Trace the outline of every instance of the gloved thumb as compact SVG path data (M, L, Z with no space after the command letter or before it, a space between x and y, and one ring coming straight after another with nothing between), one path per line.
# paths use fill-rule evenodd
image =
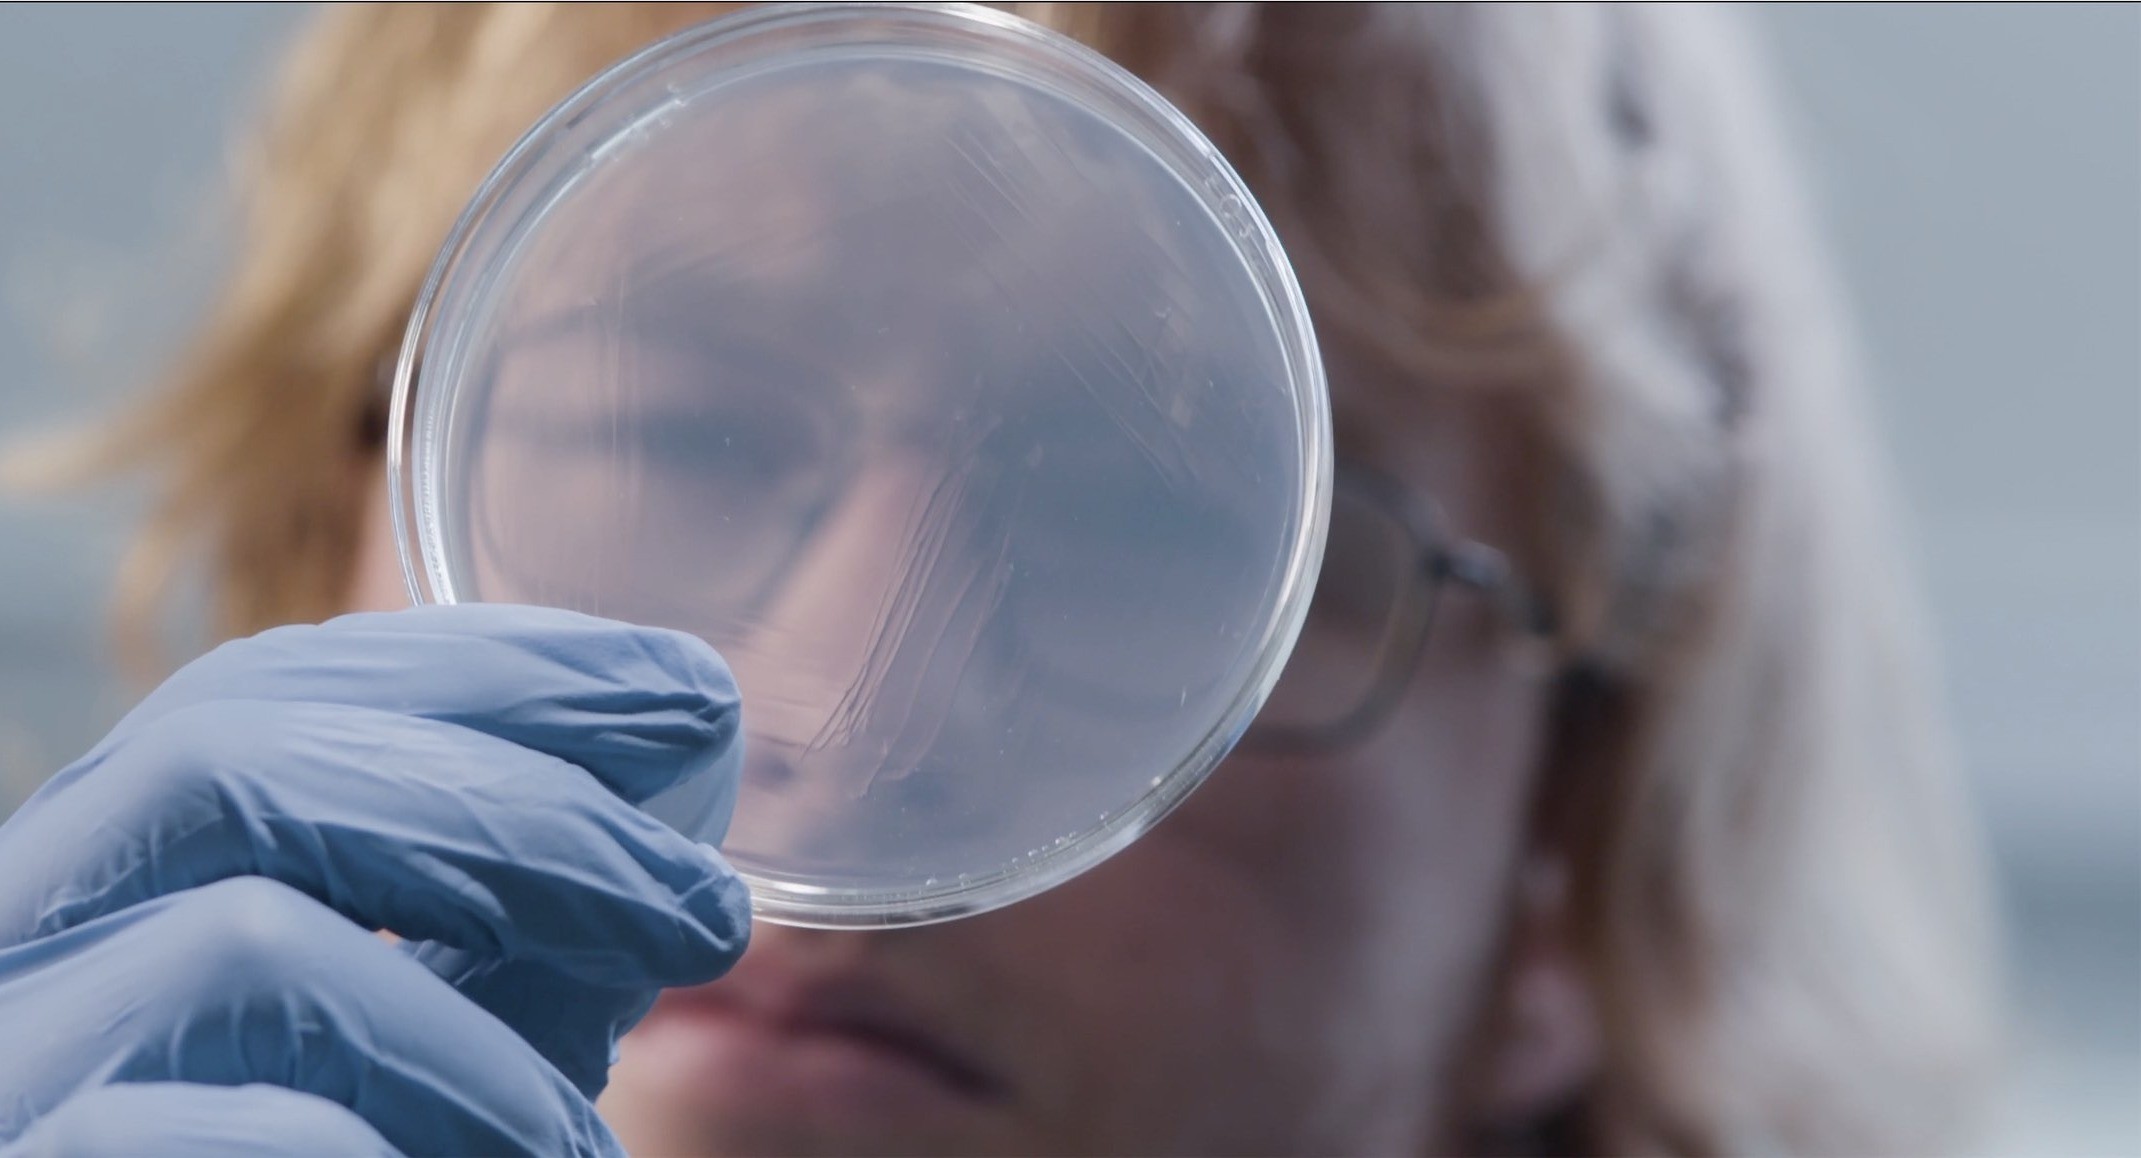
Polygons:
M460 950L434 941L407 944L405 948L413 957L524 1038L591 1102L604 1090L618 1040L650 1010L660 990L650 987L606 988L579 981L535 960L509 960L491 953Z

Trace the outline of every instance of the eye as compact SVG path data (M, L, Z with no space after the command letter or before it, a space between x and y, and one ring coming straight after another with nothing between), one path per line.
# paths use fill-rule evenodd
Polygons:
M1341 491L1334 498L1329 521L1324 559L1304 629L1372 643L1382 634L1400 600L1411 569L1409 537L1401 523L1361 496Z
M1412 602L1416 546L1404 521L1370 496L1342 485L1335 488L1327 528L1326 550L1311 603L1293 650L1258 718L1258 727L1312 731L1337 726L1372 699L1392 651L1405 634L1404 621L1420 606Z
M715 491L736 502L746 503L788 491L801 482L827 475L840 458L838 433L816 412L772 392L710 392L706 398L691 404L650 409L638 415L629 434L632 449L651 468L666 473L665 485L679 485L695 491Z
M583 316L543 331L501 362L485 414L489 485L519 491L527 518L490 536L501 569L548 590L571 576L628 566L653 577L643 585L655 596L719 616L742 614L759 601L847 483L858 432L847 389L814 367L713 329L642 329L622 346L605 327ZM650 616L679 614L665 604Z

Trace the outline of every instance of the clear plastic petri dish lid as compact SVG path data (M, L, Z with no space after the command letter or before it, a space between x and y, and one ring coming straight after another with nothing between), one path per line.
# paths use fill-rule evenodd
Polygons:
M1145 832L1215 767L1255 713L1292 645L1320 562L1330 463L1326 391L1305 304L1270 226L1216 149L1152 90L1093 52L1021 20L975 7L808 6L753 11L671 36L611 69L545 116L489 177L454 228L416 307L398 367L389 470L405 568L417 600L532 602L697 633L726 656L744 697L744 759L724 849L765 919L832 928L913 924L991 909L1069 879ZM718 837L729 805L705 784L685 785L647 807L691 836Z

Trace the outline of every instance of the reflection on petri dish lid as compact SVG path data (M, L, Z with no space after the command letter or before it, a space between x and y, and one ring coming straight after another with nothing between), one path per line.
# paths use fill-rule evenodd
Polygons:
M1255 712L1292 643L1319 560L1330 463L1324 386L1303 302L1268 225L1216 151L1154 93L1087 50L1011 17L973 8L827 6L757 11L682 33L615 67L547 116L488 180L448 240L412 322L398 377L391 477L406 563L417 599L535 602L696 632L725 654L745 697L743 780L723 848L769 920L828 926L904 925L980 911L1032 894L1091 866L1151 826L1212 769ZM719 825L718 803L685 789L648 807L689 834Z

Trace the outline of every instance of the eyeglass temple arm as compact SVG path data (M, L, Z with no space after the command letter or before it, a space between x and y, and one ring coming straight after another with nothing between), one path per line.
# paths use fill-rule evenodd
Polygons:
M1551 606L1521 582L1505 555L1493 548L1477 542L1462 541L1442 547L1431 556L1429 565L1437 578L1462 584L1485 595L1502 615L1522 631L1539 636L1551 636L1557 629Z

